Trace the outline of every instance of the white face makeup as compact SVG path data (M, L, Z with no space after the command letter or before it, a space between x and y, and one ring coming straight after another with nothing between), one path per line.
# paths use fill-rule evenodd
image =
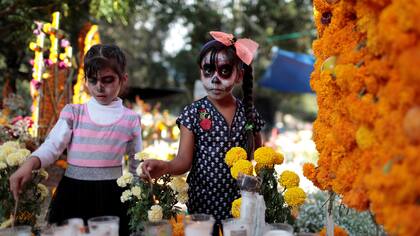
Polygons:
M209 97L216 100L224 98L231 95L234 85L238 83L242 80L242 77L238 71L237 65L233 64L229 59L225 51L220 51L216 56L215 64L211 64L211 59L210 61L211 54L210 52L204 57L201 63L201 80L206 91Z
M91 95L95 98L97 102L103 105L109 105L112 101L116 99L120 91L122 84L126 81L127 77L123 76L121 79L111 68L104 68L99 71L98 76L100 78L86 78L86 84Z

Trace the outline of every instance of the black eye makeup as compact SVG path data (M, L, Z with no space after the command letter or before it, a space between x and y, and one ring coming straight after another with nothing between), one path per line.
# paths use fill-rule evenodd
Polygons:
M116 78L112 76L105 76L107 77L102 77L100 80L102 84L110 84L114 82ZM96 78L87 78L88 83L93 84L91 85L96 85L98 81L98 79Z
M211 77L215 74L216 69L219 76L225 79L229 78L232 75L233 71L233 66L229 64L225 64L219 65L218 64L217 69L214 64L211 64L205 63L202 68L203 74L206 77Z

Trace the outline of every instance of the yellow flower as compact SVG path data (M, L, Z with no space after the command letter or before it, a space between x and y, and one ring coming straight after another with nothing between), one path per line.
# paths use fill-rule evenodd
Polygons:
M274 167L274 165L263 165L259 163L257 163L254 168L255 170L255 172L258 176L260 172L263 168L273 169Z
M283 163L284 159L284 158L283 154L276 152L274 156L274 164L275 164L279 165Z
M284 194L284 199L286 203L290 206L294 207L299 206L303 204L306 198L306 195L304 191L299 187L294 187L286 190L286 191Z
M231 213L234 218L239 218L240 216L241 204L241 200L243 199L239 198L237 199L232 202Z
M295 172L289 171L285 170L287 171L282 172L278 181L279 181L280 185L288 189L293 187L297 187L299 185L299 181L300 181L299 177Z
M162 220L163 215L162 208L160 205L153 205L148 212L148 220L153 222L156 221Z
M234 163L238 161L239 160L246 160L247 158L247 154L245 150L241 147L233 147L226 153L225 158L225 163L230 167L232 167Z
M274 150L270 147L259 147L254 153L254 160L258 163L266 166L271 165L273 165L275 162L275 158L276 154Z
M237 179L240 172L241 173L247 175L252 175L253 167L251 162L247 160L240 160L236 162L235 163L231 169L231 174L233 178Z
M375 137L372 131L368 128L364 126L363 126L359 128L356 133L356 141L359 147L359 148L364 149L369 148L374 143L375 139Z

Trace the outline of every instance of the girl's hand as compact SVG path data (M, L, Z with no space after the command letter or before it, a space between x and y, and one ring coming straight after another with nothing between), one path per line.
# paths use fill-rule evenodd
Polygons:
M31 157L10 176L9 180L10 186L10 190L13 194L15 200L17 200L19 196L22 192L22 189L25 183L29 181L32 177L32 170L34 169L38 169L40 165L40 163L39 159L35 157Z
M140 177L144 179L157 178L158 178L165 174L169 173L169 162L160 160L148 159L150 160L145 160L142 164L142 172L143 172Z

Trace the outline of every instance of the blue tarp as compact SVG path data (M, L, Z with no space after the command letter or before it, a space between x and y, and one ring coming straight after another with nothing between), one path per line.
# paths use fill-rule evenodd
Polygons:
M312 56L307 54L292 52L284 50L279 49L270 66L266 71L263 77L259 82L260 85L266 87L282 92L291 93L314 93L311 89L309 84L310 76L313 70L313 65L316 59Z

